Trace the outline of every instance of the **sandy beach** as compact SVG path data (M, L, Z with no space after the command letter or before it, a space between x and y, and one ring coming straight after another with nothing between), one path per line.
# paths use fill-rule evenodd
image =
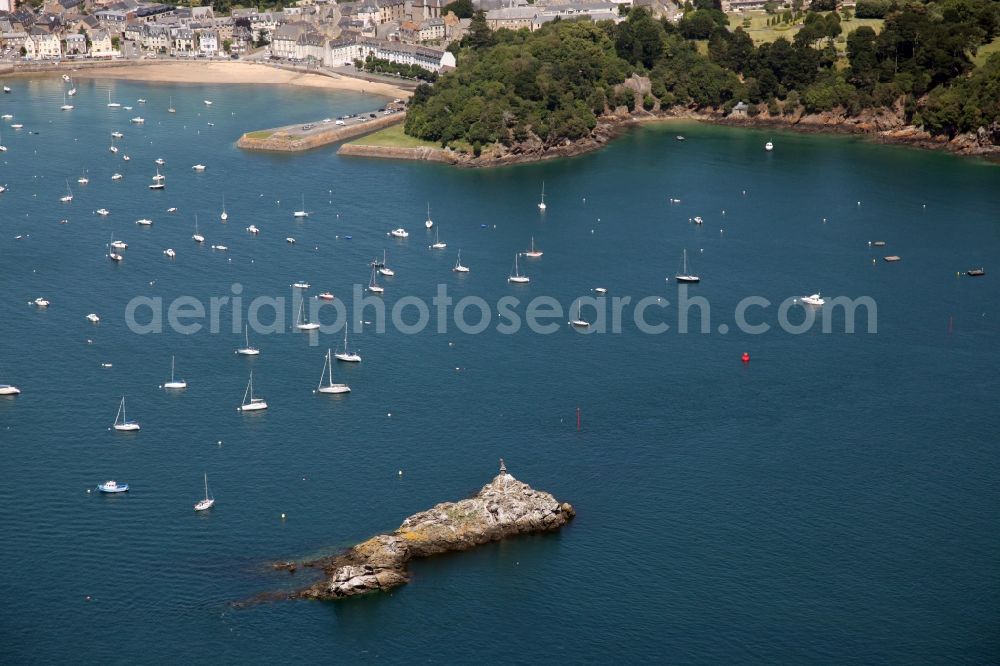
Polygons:
M265 84L301 86L333 90L347 90L394 97L408 98L412 92L391 84L382 82L371 82L345 76L295 72L257 64L238 62L167 62L103 68L79 69L72 74L76 78L109 78L153 82L219 84Z

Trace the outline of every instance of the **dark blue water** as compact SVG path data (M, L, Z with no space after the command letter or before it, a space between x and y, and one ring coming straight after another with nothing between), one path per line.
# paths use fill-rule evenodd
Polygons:
M353 662L494 661L732 663L991 663L1000 659L1000 469L996 417L1000 170L981 163L851 140L691 126L642 128L599 153L572 160L493 171L336 157L331 149L292 157L243 153L232 146L241 131L362 111L382 100L291 89L85 82L70 112L61 112L61 81L18 81L0 103L15 119L2 125L0 253L0 381L20 385L22 396L0 400L1 512L0 651L8 663L341 660ZM367 261L385 248L397 276L381 279L388 307L408 295L430 298L442 283L453 297L553 296L565 306L600 285L612 296L678 298L673 276L685 247L711 309L709 332L679 334L675 309L649 308L649 319L672 324L665 335L642 334L627 311L618 334L577 335L560 316L556 334L498 334L495 315L484 334L376 332L373 324L351 337L365 361L334 372L354 390L342 400L313 395L326 348L342 340L333 332L312 347L305 334L251 334L264 353L252 361L232 354L241 341L227 315L222 333L135 335L125 324L130 299L229 296L238 282L245 297L288 297L299 278L350 302L352 285L368 283ZM413 582L391 594L334 604L284 602L234 609L229 603L312 580L270 571L269 561L323 554L393 527L416 510L473 493L493 475L501 455L515 476L576 505L579 517L559 534L518 539L412 565ZM832 333L779 331L778 303L820 290L827 296L870 297L877 303L877 333L844 334L841 314ZM773 302L747 316L773 328L761 336L738 332L734 309L748 295ZM522 288L505 283L514 256L533 236L546 255L520 265L533 281ZM108 432L122 394L143 430L133 437ZM269 411L238 414L250 367ZM447 250L434 253L422 224L428 199ZM133 485L127 497L103 497L86 491L110 477ZM180 395L163 392L172 354L190 387ZM193 513L206 470L218 505L208 514ZM103 256L112 233L131 245L119 266ZM167 191L147 190L157 156L166 159ZM107 151L113 129L122 130L127 164ZM147 98L132 111L106 109L108 88L121 103ZM196 212L207 243L199 248L190 238ZM542 217L535 206L544 179L549 210ZM390 242L386 231L407 226L410 239ZM471 273L451 273L458 248ZM26 305L38 295L53 301L45 312ZM310 218L294 222L303 193ZM983 264L986 278L955 276ZM76 199L59 204L68 178ZM230 220L219 221L224 193Z

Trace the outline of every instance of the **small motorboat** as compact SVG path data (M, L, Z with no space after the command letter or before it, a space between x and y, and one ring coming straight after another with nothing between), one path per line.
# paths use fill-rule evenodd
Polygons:
M826 300L821 297L820 293L816 293L808 296L804 296L799 299L801 303L808 305L819 306L823 306Z
M120 484L114 480L109 480L97 486L97 488L100 492L112 494L119 493L128 492L129 488L129 483L124 483Z
M100 208L95 211L96 215L103 216L107 216L111 213L108 209L104 208Z
M171 248L168 248L163 251L163 254L169 258L173 258L176 256L176 252Z
M164 190L165 188L165 183L161 182L156 182L151 184L150 185L149 183L148 188L152 190Z
M600 295L604 295L609 291L605 288L599 287L598 288L594 288L594 292Z
M165 160L162 158L158 158L153 162L159 166L161 166L165 164Z
M295 283L292 285L294 288L302 289L306 289L310 288L310 284L304 281L300 281Z
M113 131L111 134L112 138L119 139L123 137L123 134L119 131Z
M397 238L407 238L409 235L405 229L401 228L397 228L389 232L389 236L390 235Z
M18 387L12 385L6 384L0 384L0 396L6 396L19 395L21 391Z
M130 119L130 122L134 124L144 124L145 121L143 117L138 116Z
M766 142L764 147L766 151L771 152L769 151L773 151L774 147L774 144L770 141Z
M94 323L99 323L100 321L100 317L95 313L91 313L87 315L86 314L86 319L91 322Z
M316 297L323 300L331 301L334 300L334 296L332 293L328 292L323 292Z
M967 275L975 277L980 276L985 276L985 271L983 267L971 269L966 272Z
M152 220L144 218L136 220L136 225L143 226L150 226L153 224Z
M203 101L206 106L210 106L214 103L212 101L208 100L203 100Z
M285 239L288 244L294 244L296 243L296 239L293 237L286 237L286 239Z
M202 172L206 170L206 166L201 164L196 164L191 167L194 171L198 172Z
M897 255L890 255L884 257L884 261L889 262L897 262L901 260L901 257Z
M254 235L256 235L260 232L259 228L252 224L246 228L247 229L245 230Z
M886 242L881 240L875 240L877 241L872 241L871 245L875 247L884 247L886 244Z
M684 141L687 139L682 135L678 135L675 137L677 141Z
M175 213L177 212L177 208L175 207L171 207L166 210L167 213Z
M114 173L111 178L114 181L119 181L123 179L123 175L120 173Z
M115 240L111 242L111 247L117 249L127 249L128 247L127 243L123 241L119 240Z
M228 246L217 244L211 246L211 249L219 251L226 251L228 250Z
M696 224L700 225L703 224L703 220L700 216L696 216L692 218L692 221Z
M40 308L45 308L51 305L49 301L41 297L38 297L30 303Z
M137 101L137 103L141 104L145 104L147 100L144 98L138 98Z

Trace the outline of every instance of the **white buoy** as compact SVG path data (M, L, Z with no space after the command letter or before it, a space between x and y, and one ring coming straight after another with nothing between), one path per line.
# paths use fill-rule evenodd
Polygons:
M403 475L403 471L402 470L398 470L398 476L402 476Z
M281 519L284 520L286 519L286 515L285 513L281 513Z

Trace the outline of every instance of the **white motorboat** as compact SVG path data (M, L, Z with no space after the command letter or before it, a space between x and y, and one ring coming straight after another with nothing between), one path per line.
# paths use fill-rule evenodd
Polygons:
M96 215L103 216L101 217L110 215L110 211L108 209L104 208L100 208L95 211Z
M86 314L86 319L92 323L96 323L95 324L100 322L100 317L95 313L91 313L87 315Z
M675 275L675 280L680 283L696 283L700 282L700 277L688 272L687 263L687 259L686 248L683 252L682 268L680 272Z
M123 179L123 175L120 173L118 173L117 172L112 175L111 179L114 181L119 181Z
M352 362L357 363L362 361L361 356L356 352L350 352L348 346L347 338L348 334L348 326L345 322L344 329L344 347L342 352L338 352L334 356L337 360L345 362Z
M175 213L177 212L177 208L175 207L170 207L165 211L168 213Z
M334 295L330 292L322 292L317 297L318 299L330 301L334 300Z
M773 151L774 147L773 142L769 141L765 143L765 150L768 151Z
M129 248L126 242L119 240L115 240L110 243L112 248L117 249L123 250Z
M141 104L145 104L147 100L144 98L138 98L137 101L137 103Z
M140 219L136 220L135 224L141 226L150 226L153 224L152 220L145 218Z
M138 116L130 119L130 122L134 124L144 124L145 121L143 117Z
M246 232L247 231L253 235L257 235L260 231L258 227L256 227L253 223L246 228Z
M286 237L286 243L290 244L294 244L296 243L296 239L293 237Z
M129 488L129 483L124 483L120 484L114 480L109 480L97 486L97 488L101 493L114 494L128 492Z
M40 308L45 308L50 305L50 301L49 301L42 297L38 297L30 303Z
M524 256L531 258L537 258L543 256L543 251L539 250L535 248L534 239L532 235L529 250L524 252Z
M165 189L165 184L161 182L159 183L153 183L149 185L148 184L148 189L155 190L161 190Z
M176 256L176 252L171 248L168 248L163 251L163 254L169 258L173 258Z
M0 396L8 396L19 395L21 392L19 388L13 385L7 384L0 384Z
M194 511L204 511L211 508L214 506L215 500L209 492L207 481L207 472L204 476L205 492L205 498L197 502L194 506Z
M461 263L461 251L459 250L455 266L452 268L453 272L464 273L469 273L469 268Z
M125 413L125 398L123 395L113 428L117 431L122 432L132 432L140 430L139 422L127 420Z
M206 166L201 164L196 164L191 167L194 171L198 172L202 172L206 170Z
M808 305L817 306L823 306L825 303L825 299L822 298L820 293L815 293L815 294L804 296L799 299L801 303Z
M397 238L407 238L409 235L405 229L401 228L397 228L389 232L390 235Z
M125 161L130 161L130 156L126 154L123 154L122 156L122 160Z
M528 276L520 274L518 266L518 258L515 254L515 261L512 274L508 278L508 283L522 284L530 282L530 278Z
M606 294L608 290L607 289L602 287L598 287L593 289L594 292L600 295L604 295Z
M251 370L250 377L242 404L238 409L238 411L246 412L247 411L256 411L263 410L268 408L266 401L262 398L253 397L253 374Z
M696 224L700 225L703 224L703 220L700 216L696 216L692 218L692 221Z
M156 165L161 166L165 164L165 160L162 158L157 158L154 162Z
M292 287L294 288L301 289L306 289L310 288L311 285L307 282L303 281L300 281L293 283Z
M318 387L314 392L325 394L340 394L347 393L351 390L348 385L341 383L333 383L332 370L332 362L331 351L329 348L325 358L323 372L322 372ZM324 379L328 377L328 383L324 384Z
M210 106L214 103L212 101L208 100L203 100L203 101L206 106Z
M213 244L211 247L212 250L221 251L228 251L228 246L219 244Z
M112 131L111 136L115 139L119 139L123 137L125 135L119 131Z
M175 357L172 355L171 366L171 377L170 381L163 384L163 389L187 389L187 382L183 379L179 380L175 379Z
M236 350L236 354L248 356L255 356L260 354L259 349L250 346L249 342L248 331L248 325L245 328L245 347Z

